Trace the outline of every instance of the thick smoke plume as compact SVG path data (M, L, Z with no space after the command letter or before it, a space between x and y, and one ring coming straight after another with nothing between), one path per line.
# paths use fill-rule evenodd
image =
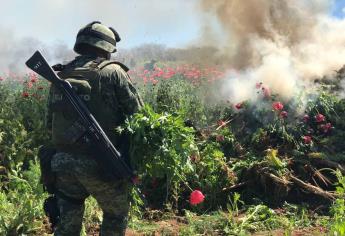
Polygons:
M229 84L224 92L235 102L253 98L252 94L255 93L255 84L261 82L275 93L279 93L283 98L288 99L295 95L302 88L308 87L314 79L328 75L341 68L345 63L345 20L332 18L329 14L332 1L326 0L219 0L202 0L202 7L207 13L216 17L226 37L226 46L222 49L230 58L229 65L238 72L230 74Z

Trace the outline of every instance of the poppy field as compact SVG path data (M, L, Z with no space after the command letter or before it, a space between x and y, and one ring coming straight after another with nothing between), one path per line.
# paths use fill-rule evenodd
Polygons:
M131 164L138 174L136 181L145 197L143 202L136 190L132 189L129 235L223 235L345 235L345 144L345 100L342 95L343 72L339 71L332 79L319 80L313 84L313 89L306 89L289 99L280 96L278 91L271 90L268 84L253 82L252 87L255 99L235 102L220 92L229 81L228 71L221 67L184 64L166 64L159 62L150 68L138 67L129 71L133 83L143 98L145 105L141 111L128 119L124 125L116 128L113 132L129 134L131 141ZM47 195L42 189L37 155L38 147L47 143L50 135L45 128L45 113L49 83L33 74L20 75L11 74L0 77L0 235L43 235L49 233L49 224L41 206ZM93 198L87 200L84 223L86 235L95 235L102 216Z

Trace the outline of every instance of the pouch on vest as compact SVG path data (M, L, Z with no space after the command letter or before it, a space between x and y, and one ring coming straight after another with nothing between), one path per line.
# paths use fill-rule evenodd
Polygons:
M54 145L59 146L73 145L84 135L86 130L80 121L78 115L72 106L69 102L57 88L53 88L52 101L52 110L53 114L52 119L52 141ZM91 87L89 83L81 78L79 79L72 78L66 79L72 86L72 87L81 99L87 104L91 99Z

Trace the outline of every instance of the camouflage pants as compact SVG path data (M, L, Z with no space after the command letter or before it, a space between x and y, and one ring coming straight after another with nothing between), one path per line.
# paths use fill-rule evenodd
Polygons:
M129 183L125 180L111 181L104 177L99 166L91 157L83 155L75 155L59 152L52 159L51 165L52 169L56 174L56 189L64 195L71 198L78 199L85 199L91 195L96 199L103 212L103 221L101 227L101 231L100 235L105 236L125 235L127 224L127 219L129 207L128 194ZM57 236L79 236L82 229L82 222L84 210L84 203L80 204L75 203L58 196L58 204L60 211L60 221L54 234Z

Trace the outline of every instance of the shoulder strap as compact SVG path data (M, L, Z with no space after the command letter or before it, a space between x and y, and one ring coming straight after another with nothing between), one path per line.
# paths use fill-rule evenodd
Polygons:
M116 64L120 66L126 73L127 71L128 73L129 69L127 66L120 62L112 60L106 60L104 61L99 64L98 64L97 68L100 70L111 64Z
M90 61L83 66L81 67L67 66L63 66L63 69L57 73L63 79L65 79L69 77L86 77L92 74L93 75L98 70L98 65L102 63L106 59L98 58L96 60Z
M71 78L78 78L82 77L87 78L91 75L94 75L95 71L91 69L91 70L87 68L76 68L72 70L66 70L58 72L58 74L62 79Z
M87 63L87 67L79 67L75 68L66 66L60 64L55 66L57 71L59 71L58 74L61 78L72 77L82 77L91 73L93 73L98 70L101 70L107 66L111 64L115 64L120 66L125 72L129 72L129 68L127 66L120 62L112 60L106 60L98 58L96 60L92 61L89 63Z

